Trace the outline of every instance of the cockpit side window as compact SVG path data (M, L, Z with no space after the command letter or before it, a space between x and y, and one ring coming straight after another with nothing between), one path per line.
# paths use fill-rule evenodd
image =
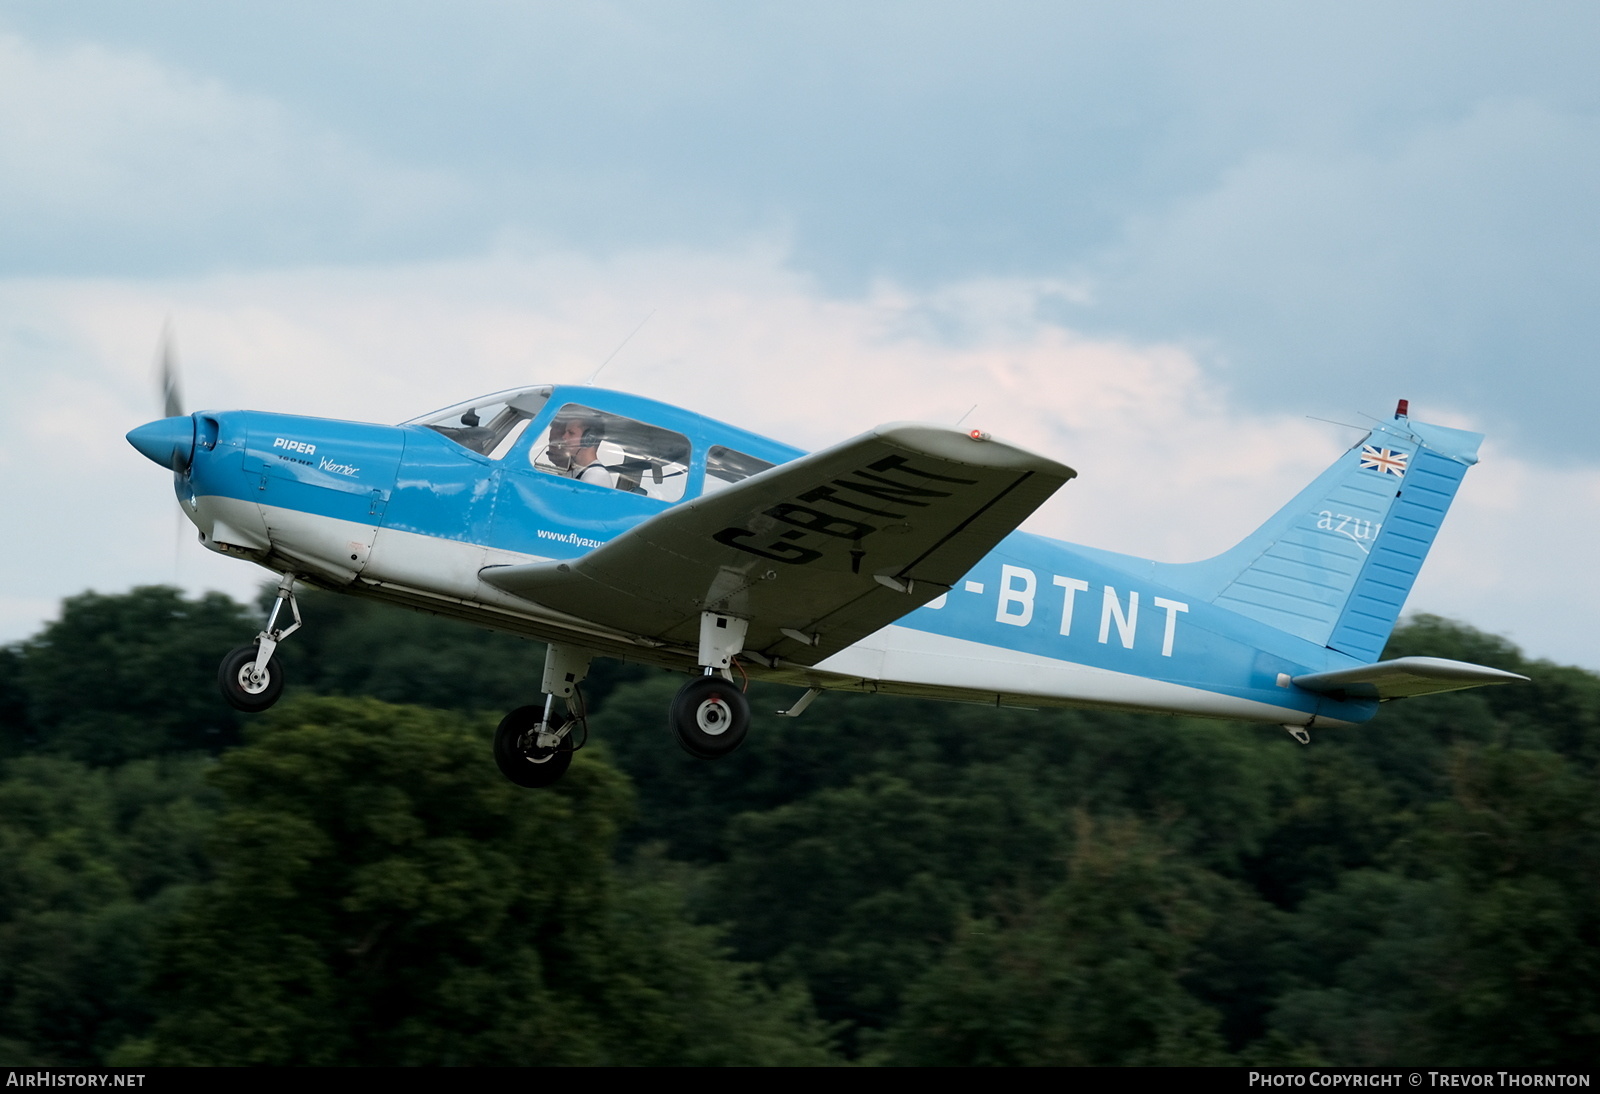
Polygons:
M479 454L497 460L503 458L515 445L530 422L544 406L551 394L549 386L502 392L457 405L405 423L422 425Z
M721 445L713 445L707 451L707 466L703 493L710 494L774 466L772 463Z
M683 434L575 403L562 406L556 413L546 435L535 443L529 456L538 471L670 502L683 498L692 446Z

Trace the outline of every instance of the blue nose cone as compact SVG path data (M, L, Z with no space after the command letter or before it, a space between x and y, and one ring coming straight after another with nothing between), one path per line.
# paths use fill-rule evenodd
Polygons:
M160 419L138 427L126 434L126 439L139 452L157 464L174 471L185 470L191 462L195 439L195 423L192 415Z

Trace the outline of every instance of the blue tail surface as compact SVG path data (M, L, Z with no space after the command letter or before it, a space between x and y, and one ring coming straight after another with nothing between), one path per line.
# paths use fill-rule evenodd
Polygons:
M1477 461L1480 434L1415 422L1398 414L1394 422L1379 425L1260 528L1229 551L1204 562L1159 567L1165 581L1239 614L1366 662L1378 659L1467 469Z

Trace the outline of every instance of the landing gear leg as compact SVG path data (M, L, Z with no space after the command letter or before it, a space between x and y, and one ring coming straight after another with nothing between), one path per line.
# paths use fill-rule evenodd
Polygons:
M701 623L699 657L702 675L691 680L678 692L669 709L669 728L681 748L698 758L709 759L729 754L743 743L750 725L750 708L745 696L726 676L732 660L742 649L748 625L747 621L713 612L703 612Z
M294 575L285 573L278 586L277 596L263 631L258 634L255 644L239 647L228 654L219 666L218 683L224 699L237 710L248 713L261 712L271 707L281 696L285 681L281 663L273 664L271 658L279 642L302 627L302 619L293 593ZM293 622L282 626L285 605Z
M493 752L496 765L504 776L516 785L527 788L546 788L561 779L571 765L573 752L583 743L574 744L571 737L574 727L587 725L578 686L586 675L592 655L587 650L551 643L547 649L543 680L544 700L542 704L525 706L512 711L500 722L495 734ZM558 696L568 700L569 716L554 711L554 702Z

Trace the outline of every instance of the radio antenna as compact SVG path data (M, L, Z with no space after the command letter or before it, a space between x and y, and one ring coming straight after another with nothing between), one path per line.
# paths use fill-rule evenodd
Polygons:
M597 367L584 382L584 386L591 386L601 372L609 363L628 343L659 309L653 309Z
M1309 420L1313 420L1346 428L1356 429L1362 431L1367 431L1368 427L1350 423L1346 423L1309 414L1304 416Z

